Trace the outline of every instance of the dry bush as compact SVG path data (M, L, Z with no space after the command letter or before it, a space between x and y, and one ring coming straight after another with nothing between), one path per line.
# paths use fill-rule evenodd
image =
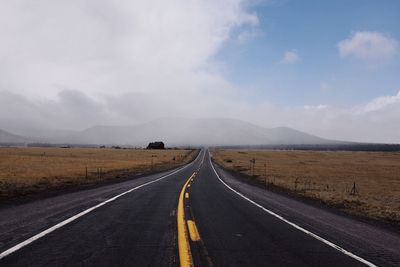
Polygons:
M40 191L72 185L85 184L90 184L105 180L113 179L128 175L136 175L165 169L180 165L191 160L195 154L192 150L159 150L125 149L75 148L0 148L0 199L8 198Z
M214 150L212 154L219 164L229 169L251 176L263 183L272 184L292 191L304 196L314 198L352 213L399 223L400 219L400 152L359 152L337 151L289 151L267 150ZM255 159L254 170L250 163L251 159ZM355 182L355 190L352 189Z

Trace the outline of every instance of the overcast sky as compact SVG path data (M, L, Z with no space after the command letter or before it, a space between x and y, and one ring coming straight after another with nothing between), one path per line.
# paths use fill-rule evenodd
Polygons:
M240 0L149 0L145 1L59 0L0 0L0 128L20 133L34 129L82 129L95 125L131 125L162 117L218 117L242 119L265 127L286 126L328 138L359 141L400 142L400 0L337 0L333 1L291 0L256 1Z

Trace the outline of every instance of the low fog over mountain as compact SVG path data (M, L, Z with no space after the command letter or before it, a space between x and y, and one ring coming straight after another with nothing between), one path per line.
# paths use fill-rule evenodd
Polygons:
M149 142L157 140L163 141L169 146L192 145L266 145L289 144L325 144L333 142L309 134L285 127L273 128L264 128L253 124L238 120L232 119L195 119L173 118L164 118L152 121L148 123L132 126L95 126L82 131L72 133L63 137L51 138L46 138L47 142L56 143L87 144L113 144L139 146L144 146Z
M33 139L31 139L14 134L11 133L0 129L0 143L24 143L33 141Z

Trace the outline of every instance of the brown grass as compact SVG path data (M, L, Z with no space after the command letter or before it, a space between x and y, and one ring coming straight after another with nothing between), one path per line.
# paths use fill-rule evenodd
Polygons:
M88 148L0 148L0 199L5 199L9 198L41 191L69 186L96 183L100 181L118 178L129 175L137 175L145 173L167 169L180 165L191 160L195 154L192 150L152 150L130 149L110 149Z
M384 152L360 152L285 151L262 150L216 150L212 152L217 162L227 168L251 176L263 183L283 188L304 196L321 200L326 203L337 207L351 213L382 220L400 223L400 153ZM250 159L255 159L255 170L250 169ZM352 189L355 182L355 193Z

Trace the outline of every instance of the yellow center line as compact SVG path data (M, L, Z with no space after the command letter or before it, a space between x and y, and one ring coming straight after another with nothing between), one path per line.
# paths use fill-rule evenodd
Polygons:
M200 235L198 231L197 227L194 221L190 220L187 221L189 232L189 234L192 241L199 241L200 239Z
M184 204L184 197L186 188L189 183L191 178L193 178L196 172L194 172L189 178L184 185L181 191L178 203L177 214L177 220L178 242L178 246L180 262L180 266L184 267L193 266L193 261L189 241L188 232L185 219Z

